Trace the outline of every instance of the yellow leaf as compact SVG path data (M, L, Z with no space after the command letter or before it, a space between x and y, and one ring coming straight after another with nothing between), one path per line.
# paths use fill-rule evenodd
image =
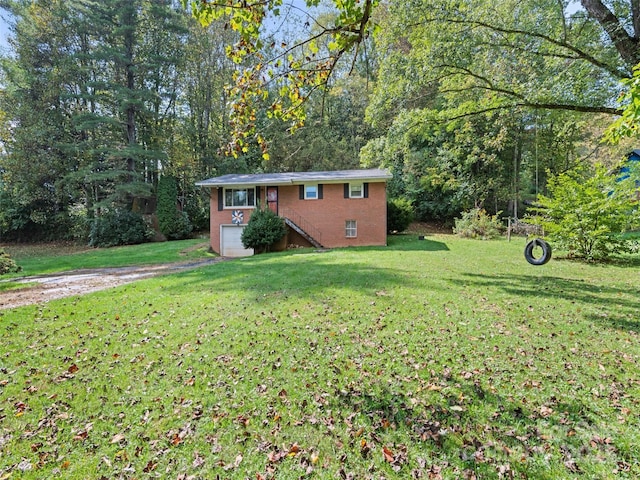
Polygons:
M264 153L263 152L262 157L265 161L269 161L270 159L270 155L268 153Z

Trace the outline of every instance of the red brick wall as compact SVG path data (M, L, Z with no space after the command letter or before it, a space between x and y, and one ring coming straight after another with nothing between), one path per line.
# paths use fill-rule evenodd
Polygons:
M321 233L321 238L316 238L327 248L354 246L386 245L387 233L386 202L386 184L382 182L370 182L368 186L368 198L353 199L344 197L344 184L323 184L323 199L299 200L299 185L278 187L278 213L283 216L288 211L293 211L291 218L296 222L296 214L304 220L300 226L304 229L307 223ZM232 211L239 208L218 210L218 190L214 187L211 191L211 248L218 253L220 249L220 224L231 224ZM345 225L347 220L355 220L357 224L357 236L353 238L346 238ZM248 222L253 209L244 209L244 223ZM260 201L264 203L265 188L261 187ZM313 234L310 227L308 233Z

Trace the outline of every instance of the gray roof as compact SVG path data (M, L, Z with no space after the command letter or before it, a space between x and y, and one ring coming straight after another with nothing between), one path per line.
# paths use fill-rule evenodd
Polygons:
M197 186L210 187L247 186L267 185L271 186L290 185L309 183L341 183L351 181L374 182L383 182L393 177L388 171L380 169L367 169L365 170L351 170L308 172L275 173L261 174L232 174L216 177L201 181L196 183Z

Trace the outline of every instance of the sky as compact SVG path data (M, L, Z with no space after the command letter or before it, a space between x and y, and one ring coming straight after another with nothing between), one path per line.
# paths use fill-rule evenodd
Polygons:
M5 18L8 14L2 9L0 9L0 48L4 49L8 48L8 44L7 40L10 33L8 24Z

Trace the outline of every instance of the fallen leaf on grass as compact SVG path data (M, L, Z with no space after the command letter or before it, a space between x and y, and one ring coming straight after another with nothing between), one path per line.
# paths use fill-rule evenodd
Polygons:
M19 417L23 416L28 407L24 402L18 402L14 404L15 410L16 408L15 417Z
M125 450L120 450L120 451L116 453L114 458L115 458L116 461L128 461L128 456Z
M363 458L367 458L371 450L367 443L365 439L362 439L360 445L361 450L360 452Z
M175 446L179 445L182 441L183 440L178 433L176 433L172 436L171 440L171 444L174 446Z
M267 458L269 462L274 464L279 462L280 461L285 457L285 453L278 451L273 451L268 453Z
M392 463L394 462L394 457L393 453L390 449L385 446L383 448L383 453L384 457L387 462Z
M121 441L125 440L125 435L120 433L118 434L117 434L113 437L112 438L110 442L112 444L120 443Z
M223 469L226 471L238 468L243 460L243 456L240 454L238 454L233 464L228 464L223 466Z
M198 468L204 465L205 461L205 458L199 454L200 453L196 451L195 453L194 451L194 460L192 464L193 468Z
M544 405L540 407L540 414L543 418L547 418L548 417L554 413L553 409Z
M395 454L392 450L385 446L383 446L383 454L385 461L391 464L393 471L399 472L402 468L403 464L407 463L408 458L407 453L407 447L403 445L398 445Z
M572 458L564 462L565 467L571 472L574 473L580 473L581 471L575 460L575 459Z
M294 456L298 453L299 453L301 449L300 448L295 442L290 448L288 454L288 456Z

